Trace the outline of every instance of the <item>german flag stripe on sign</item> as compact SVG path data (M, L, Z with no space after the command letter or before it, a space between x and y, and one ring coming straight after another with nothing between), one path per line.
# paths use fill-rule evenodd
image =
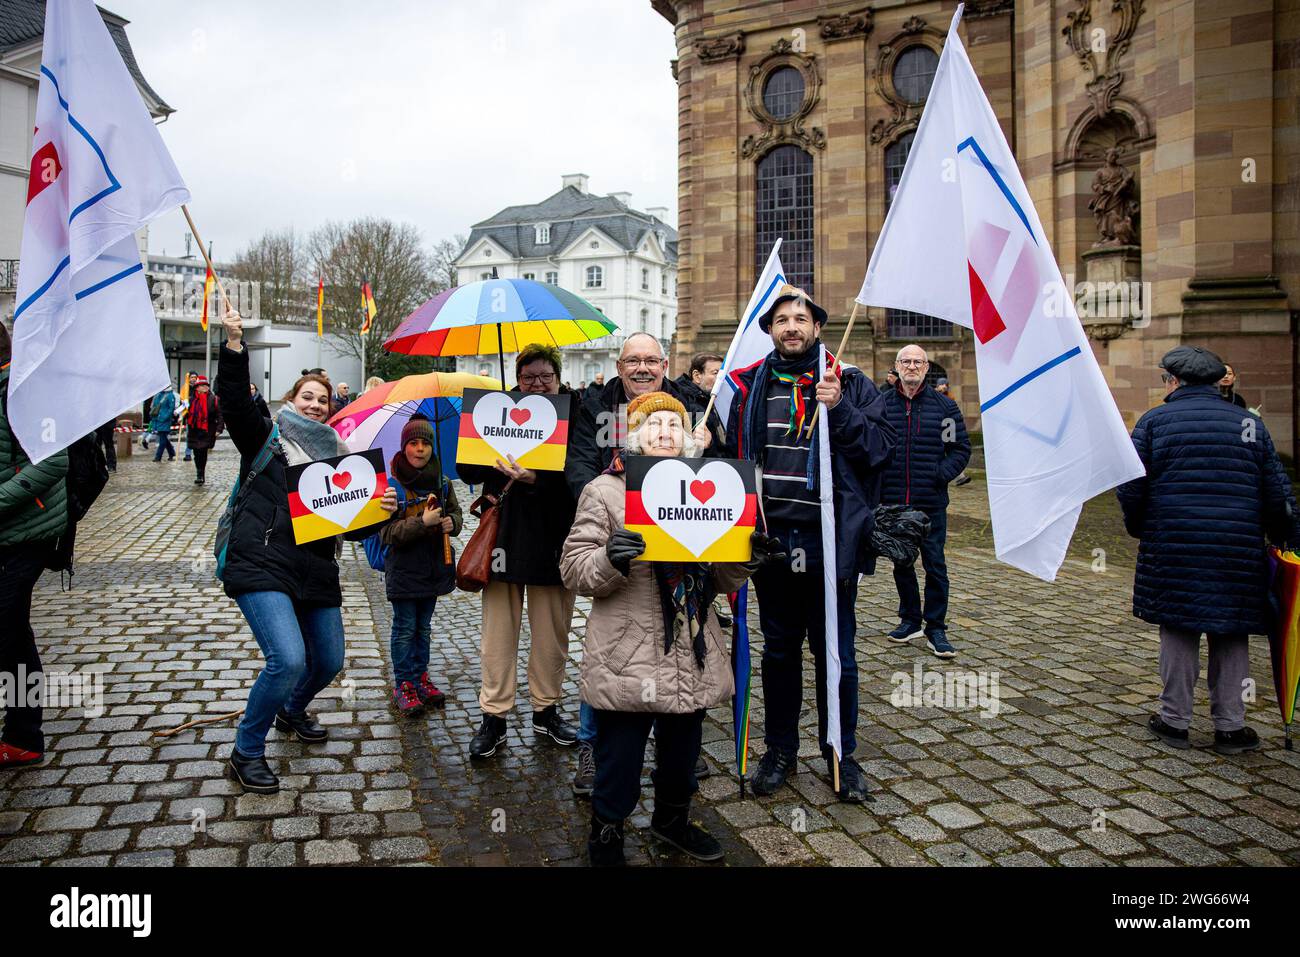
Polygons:
M297 491L291 491L288 496L291 520L296 544L302 544L338 535L349 530L311 511L306 505ZM376 471L376 488L371 498L355 517L350 528L361 528L382 522L389 516L382 508L380 502L389 485L386 473Z
M516 463L525 468L543 471L563 471L568 443L548 441L516 459ZM506 455L498 451L490 444L476 435L467 438L462 435L457 446L457 463L462 464L475 464L492 465L497 460L506 461Z
M630 528L634 525L656 525L644 505L641 492L629 489L626 493L626 504L625 525ZM757 508L757 496L752 493L747 493L741 514L736 524L736 528L747 527L752 531L756 524Z

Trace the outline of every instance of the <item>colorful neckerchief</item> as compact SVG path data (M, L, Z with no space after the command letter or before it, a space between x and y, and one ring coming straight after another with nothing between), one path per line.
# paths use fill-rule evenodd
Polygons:
M815 377L813 372L806 372L797 376L791 373L786 373L771 369L771 375L778 381L792 387L789 424L786 435L796 434L796 428L801 431L805 422L806 408L806 402L803 392L804 387L812 385Z

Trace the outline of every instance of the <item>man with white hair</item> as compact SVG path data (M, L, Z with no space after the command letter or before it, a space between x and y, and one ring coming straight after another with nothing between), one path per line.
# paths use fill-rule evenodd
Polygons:
M885 505L905 504L928 515L931 530L921 546L921 559L926 575L924 606L913 565L895 565L894 576L899 596L899 626L887 636L900 645L924 635L931 653L941 658L955 658L956 652L947 637L946 624L949 582L944 554L948 484L960 475L970 459L971 446L958 404L928 384L929 358L920 345L910 344L900 349L896 357L897 385L884 393L886 415L898 435L898 444L893 458L883 474L881 502Z

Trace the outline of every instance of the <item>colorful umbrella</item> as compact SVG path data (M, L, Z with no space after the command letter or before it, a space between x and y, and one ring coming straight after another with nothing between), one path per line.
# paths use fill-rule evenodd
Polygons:
M1288 750L1293 750L1292 730L1300 673L1300 555L1293 551L1283 552L1270 547L1269 555L1272 609L1275 615L1269 634L1275 689L1285 731L1285 745Z
M350 449L357 451L373 448L383 449L386 463L401 449L400 433L411 416L417 412L425 415L434 425L437 455L447 478L456 479L455 460L461 403L460 398L465 388L500 389L499 380L461 373L431 373L404 377L394 382L383 384L365 393L333 416L329 422L340 434Z
M383 345L386 350L401 354L442 356L499 354L504 383L504 353L535 343L563 346L591 341L617 331L617 326L583 298L555 285L524 279L487 279L448 289L419 307L401 323Z

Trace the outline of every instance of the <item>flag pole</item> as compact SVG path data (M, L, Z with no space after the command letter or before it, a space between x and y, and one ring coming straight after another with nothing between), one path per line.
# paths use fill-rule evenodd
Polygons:
M203 243L186 204L182 204L181 208L191 232L194 236L208 268L212 271L214 279L223 301L226 310L231 312L235 311L227 295L223 284L217 275L209 252Z
M855 299L851 314L839 347L835 354L831 371L832 375L838 373L843 351L846 347L856 319L860 305ZM818 403L808 427L808 436L810 439L822 405Z
M205 330L205 376L211 383L211 322L209 321ZM203 304L203 308L206 312L208 306L207 299L208 292L205 281L204 288L204 292L205 300ZM208 250L208 262L211 262L211 241ZM213 273L215 282L215 270Z

